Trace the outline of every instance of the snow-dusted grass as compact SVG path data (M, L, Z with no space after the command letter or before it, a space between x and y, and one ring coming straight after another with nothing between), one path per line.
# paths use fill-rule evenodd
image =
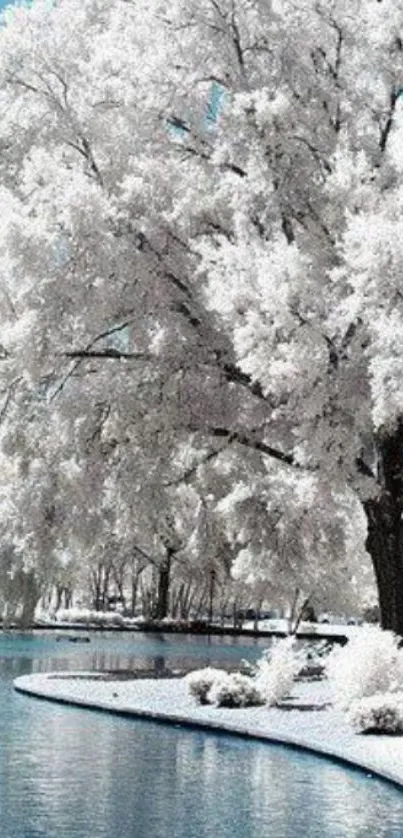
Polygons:
M142 623L147 622L144 617L127 618L116 612L100 612L75 606L68 609L60 609L56 612L37 608L35 615L36 621L50 625L83 625L87 627L103 625L112 626L141 627ZM298 632L311 634L314 638L318 634L327 636L342 635L350 637L357 633L360 627L341 624L320 624L301 622ZM271 632L282 632L287 635L289 631L289 622L285 619L271 619L258 621L258 631ZM158 621L169 628L175 626L183 628L184 622L170 618ZM242 624L242 629L248 631L254 631L254 622L247 621ZM228 621L223 627L233 630L232 621Z
M190 695L182 679L148 680L144 679L120 682L95 680L88 672L88 680L82 677L84 673L80 671L80 679L74 680L72 672L63 678L45 674L18 677L14 683L17 689L40 696L91 707L96 707L141 717L162 719L177 724L193 724L215 730L231 731L278 742L297 744L320 753L340 758L400 783L403 788L403 736L392 737L369 734L365 736L356 735L343 712L331 707L316 711L292 709L288 710L278 707L218 708L211 705L201 705ZM331 696L328 685L326 681L309 683L299 682L294 684L292 696L294 707L322 707L330 702Z
M325 635L331 637L335 635L343 635L349 637L355 636L361 627L354 625L348 625L344 623L314 623L305 621L301 621L297 633L316 635ZM268 631L288 633L290 628L289 621L283 618L270 618L272 619L260 620L257 622L258 631ZM250 630L254 629L254 621L245 621L242 625L244 629Z

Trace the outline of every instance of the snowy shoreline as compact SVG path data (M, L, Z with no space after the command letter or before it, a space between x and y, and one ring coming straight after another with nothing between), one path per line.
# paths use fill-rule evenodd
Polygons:
M95 710L99 710L183 726L195 727L298 747L358 768L393 782L403 789L403 736L392 736L376 734L355 734L342 713L330 707L320 709L331 701L327 682L295 683L292 695L292 710L285 701L283 707L261 707L229 709L198 705L188 693L183 679L150 680L146 679L126 681L102 680L102 675L80 672L44 673L17 677L13 683L16 690L27 695Z

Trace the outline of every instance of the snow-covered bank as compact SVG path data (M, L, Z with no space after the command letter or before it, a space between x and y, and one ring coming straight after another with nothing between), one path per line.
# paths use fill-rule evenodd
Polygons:
M393 781L403 787L403 736L365 735L355 734L348 725L343 714L329 707L330 697L327 682L295 683L291 701L285 702L282 708L257 707L238 709L219 708L199 705L189 696L183 679L122 681L114 680L102 680L102 674L77 672L62 674L49 673L23 676L14 680L14 686L18 691L42 698L130 715L185 725L195 725L209 729L216 729L298 746L348 762ZM301 709L287 709L290 704Z

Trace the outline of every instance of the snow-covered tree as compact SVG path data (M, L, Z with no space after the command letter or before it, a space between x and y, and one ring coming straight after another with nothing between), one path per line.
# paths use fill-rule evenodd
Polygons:
M127 486L139 450L148 466L148 484L165 488L181 478L174 454L190 441L191 461L182 475L186 481L224 448L235 450L257 474L256 499L272 490L279 502L287 492L285 528L314 567L329 561L327 551L342 514L331 532L324 512L355 493L368 519L367 545L376 571L383 625L403 632L402 478L403 394L399 379L401 317L399 224L402 118L399 99L403 75L400 3L369 1L363 11L358 0L283 0L155 0L59 0L52 8L46 0L35 0L29 9L22 8L0 32L0 205L3 221L0 233L3 409L0 442L10 459L23 457L8 444L14 404L22 427L26 402L39 404L38 429L44 426L43 412L60 414L80 448L79 469L90 463L87 487L95 487L94 522L102 505L100 488L113 470ZM298 532L299 501L306 481L313 483L317 509ZM242 555L259 570L260 561L253 538ZM54 444L67 445L55 429Z
M176 2L166 14L168 31L173 33L165 54L176 57L182 77L176 89L175 116L188 124L178 154L177 174L187 184L168 217L188 239L207 304L217 315L234 348L238 365L268 410L252 433L239 435L237 440L288 466L297 493L300 477L307 471L337 493L353 490L364 508L368 531L366 545L372 558L378 586L383 627L403 632L403 566L402 527L403 495L403 391L400 380L403 315L401 280L402 251L400 231L402 180L403 84L402 5L388 0L363 4L341 0L265 2L245 0L199 3ZM187 114L196 114L204 80L216 79L225 91L220 119L215 131L199 129Z

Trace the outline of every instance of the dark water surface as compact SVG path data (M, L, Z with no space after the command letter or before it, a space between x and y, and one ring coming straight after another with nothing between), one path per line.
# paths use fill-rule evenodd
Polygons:
M167 636L165 640L141 633L130 635L92 634L90 644L71 644L49 633L32 635L0 635L0 838L356 838L403 838L403 793L386 783L301 752L245 740L101 714L29 698L13 691L12 679L21 674L52 669L120 669L131 666L153 667L159 672L166 665L175 668L190 664L203 665L210 661L235 663L243 657L255 660L264 642L250 639L198 638Z

